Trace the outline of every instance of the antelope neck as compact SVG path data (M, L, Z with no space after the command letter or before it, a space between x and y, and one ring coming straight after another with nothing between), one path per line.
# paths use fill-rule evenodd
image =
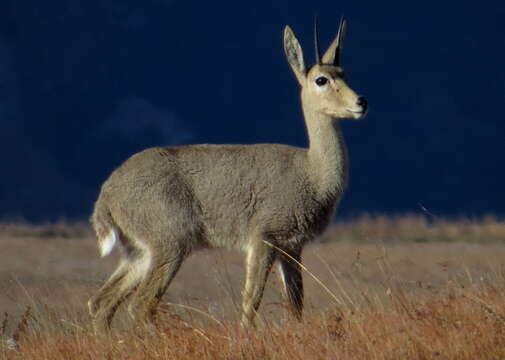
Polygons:
M309 166L308 165L309 175L314 181L316 190L318 194L325 198L329 196L333 197L344 190L345 185L347 178L347 157L345 145L340 127L339 119L335 119L330 116L321 113L304 106L304 113L307 129L309 141L309 148L307 153Z

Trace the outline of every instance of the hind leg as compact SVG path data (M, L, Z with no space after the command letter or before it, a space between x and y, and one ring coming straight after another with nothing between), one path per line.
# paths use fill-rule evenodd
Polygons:
M116 311L119 306L139 283L146 271L145 263L146 259L144 254L137 254L134 256L130 256L123 259L117 269L109 279L100 289L97 294L88 301L88 305L90 313L93 319L93 325L96 333L107 331L110 329L110 324Z
M163 296L168 286L175 276L186 256L183 252L175 251L159 250L151 256L151 260L149 268L145 276L141 281L137 289L133 295L131 302L128 307L128 311L133 319L142 326L149 326L154 324L156 308Z
M122 281L127 271L127 266L125 261L122 261L119 265L115 271L106 282L99 290L97 294L90 298L88 302L88 307L90 315L94 318L102 307L102 304L107 301L107 299L111 297L111 290L116 287L118 283Z

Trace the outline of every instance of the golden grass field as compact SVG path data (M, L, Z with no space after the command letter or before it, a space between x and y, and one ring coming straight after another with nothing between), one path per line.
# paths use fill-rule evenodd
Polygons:
M197 252L188 259L167 292L158 313L159 332L154 333L135 328L122 308L118 311L111 336L94 336L87 312L86 302L113 270L118 259L116 250L107 258L99 258L93 234L86 223L60 223L44 225L0 223L0 359L291 359L504 359L505 353L505 223L491 217L474 220L428 220L422 216L403 216L397 217L364 216L335 224L324 237L304 250L306 310L302 323L288 318L275 274L270 277L260 311L257 330L243 330L238 327L240 296L243 274L242 255L218 250Z

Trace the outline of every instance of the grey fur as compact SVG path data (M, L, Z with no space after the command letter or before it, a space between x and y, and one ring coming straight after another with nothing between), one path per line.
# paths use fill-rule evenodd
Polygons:
M150 148L132 156L113 172L103 185L92 216L92 222L100 243L113 231L117 232L123 252L122 262L110 279L88 303L97 329L107 329L118 306L129 294L134 295L128 310L141 323L151 324L156 306L186 256L200 247L221 247L246 251L246 281L244 285L241 323L245 326L252 325L254 316L259 306L269 270L274 262L278 259L287 299L295 316L301 317L303 302L303 288L300 267L264 242L273 244L300 261L304 244L323 232L327 226L344 189L347 169L345 151L337 117L362 118L366 110L357 104L357 96L345 83L341 77L341 69L328 65L316 65L305 74L302 51L291 29L285 28L285 46L287 57L302 87L302 101L310 142L309 149L276 144L238 145L197 145ZM324 89L314 83L319 76L327 76L330 80Z

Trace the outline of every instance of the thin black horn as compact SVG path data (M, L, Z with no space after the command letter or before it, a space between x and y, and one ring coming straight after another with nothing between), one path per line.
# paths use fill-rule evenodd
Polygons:
M343 47L343 39L345 35L346 25L346 21L342 15L340 22L337 37L337 45L335 51L334 61L334 65L339 66L340 66L340 59Z
M319 45L318 25L317 20L317 15L315 15L314 18L314 38L315 48L316 64L320 65L321 63L321 57Z

